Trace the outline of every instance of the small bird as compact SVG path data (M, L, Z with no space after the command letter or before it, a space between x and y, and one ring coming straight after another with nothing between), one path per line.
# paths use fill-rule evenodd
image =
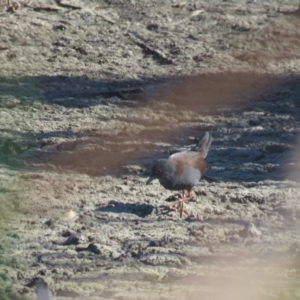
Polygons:
M166 207L171 209L175 208L180 214L181 218L183 213L189 214L183 205L190 200L192 196L191 190L200 180L207 168L207 165L205 159L213 139L209 132L205 132L199 140L198 144L194 147L193 151L184 151L173 154L167 159L161 159L155 162L152 168L150 178L146 181L147 186L153 179L158 179L161 185L168 190L177 191L182 191L182 198Z
M50 295L49 293L48 284L42 279L39 278L35 280L36 292L37 296L37 300L50 300Z

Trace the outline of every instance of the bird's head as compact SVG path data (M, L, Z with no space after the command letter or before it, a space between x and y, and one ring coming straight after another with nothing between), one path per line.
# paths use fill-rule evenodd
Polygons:
M167 167L168 161L164 159L160 159L162 160L158 160L152 167L150 176L146 183L147 185L150 184L153 180L162 178L164 175L166 171Z

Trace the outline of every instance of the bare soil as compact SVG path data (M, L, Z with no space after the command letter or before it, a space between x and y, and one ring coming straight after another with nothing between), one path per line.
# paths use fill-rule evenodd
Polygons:
M300 207L299 196L300 56L299 3L295 1L145 1L94 1L24 1L7 9L4 0L0 12L0 207L1 212L0 273L0 299L35 299L34 280L42 277L48 284L53 299L237 299L300 299ZM190 215L180 219L178 213L164 211L161 206L172 193L155 182L145 185L152 162L177 151L192 149L202 131L210 131L214 139L207 158L209 168L204 177L194 189L194 199L186 205Z

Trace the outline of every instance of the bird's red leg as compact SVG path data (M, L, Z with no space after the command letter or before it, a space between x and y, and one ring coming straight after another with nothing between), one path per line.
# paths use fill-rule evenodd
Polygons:
M188 202L191 199L192 193L189 191L186 198L185 195L185 190L182 190L182 198L169 205L163 207L165 207L165 208L178 211L180 215L180 218L182 218L182 214L185 213L187 215L188 215L188 211L184 208L184 203Z
M184 208L184 203L188 202L191 199L187 197L185 198L180 199L176 202L178 203L176 211L177 210L180 214L180 218L182 218L182 214L184 213L188 215L188 211Z
M181 202L180 201L177 207L177 210L179 210L180 218L182 218L183 207L183 203Z
M184 212L187 216L188 215L188 211L184 208L184 203L188 201L180 201L179 205L178 206L177 211L179 211L180 215L180 217L181 219ZM183 200L188 199L186 198L184 199L180 199Z
M183 189L182 192L182 198L186 197L185 196L186 191Z

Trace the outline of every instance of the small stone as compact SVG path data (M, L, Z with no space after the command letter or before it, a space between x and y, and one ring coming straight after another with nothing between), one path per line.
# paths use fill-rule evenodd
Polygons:
M88 245L82 245L77 247L76 250L77 251L79 252L84 251L89 251L101 256L105 258L109 258L111 257L115 258L119 256L119 253L116 251L111 247L106 245L102 245L97 243L91 243Z
M44 224L50 227L52 224L52 219L48 219L50 220L47 220Z
M84 235L80 234L76 235L70 235L63 244L63 245L80 244L86 244L88 242L88 238Z
M181 261L180 260L177 256L173 255L165 254L147 254L140 259L140 261L144 263L144 264L156 266L159 265L177 265L177 266L181 265Z

